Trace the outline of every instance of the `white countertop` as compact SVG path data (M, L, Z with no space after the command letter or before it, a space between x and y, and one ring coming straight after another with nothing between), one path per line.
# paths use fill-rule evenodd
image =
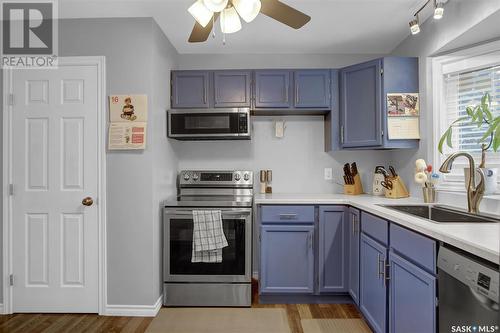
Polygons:
M499 223L439 223L428 220L380 206L377 204L395 204L399 205L410 204L422 204L421 200L412 198L404 199L390 199L368 195L361 195L357 196L338 194L278 194L255 194L254 199L255 205L268 204L300 204L329 205L336 204L353 206L396 223L440 241L444 242L498 264L500 257L499 253L500 245L500 228Z

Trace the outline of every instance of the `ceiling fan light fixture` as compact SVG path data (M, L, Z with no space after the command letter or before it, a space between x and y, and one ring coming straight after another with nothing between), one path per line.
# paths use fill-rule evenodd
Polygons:
M202 27L206 27L212 18L213 14L213 12L204 5L203 0L197 0L195 3L188 8L188 11Z
M202 0L205 7L212 11L213 12L219 12L223 11L226 7L228 3L229 0Z
M437 20L441 19L443 17L444 11L444 7L443 3L435 1L434 12L433 18Z
M238 13L245 22L249 23L254 20L259 13L261 8L261 1L259 0L232 0L232 3Z
M228 34L238 32L241 28L241 22L238 14L235 8L231 6L225 9L221 12L220 19L220 24L222 33Z
M418 16L416 16L415 19L409 22L410 30L411 34L414 35L418 34L420 31Z

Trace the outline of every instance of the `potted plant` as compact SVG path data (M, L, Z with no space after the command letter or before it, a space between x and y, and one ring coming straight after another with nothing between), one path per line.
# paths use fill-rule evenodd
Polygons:
M478 167L482 168L486 177L485 182L485 194L491 194L496 191L497 183L497 169L486 168L486 152L491 148L494 152L498 152L500 145L500 116L494 117L490 110L491 104L491 98L489 93L485 93L481 100L481 104L468 106L466 110L467 115L459 118L453 122L443 134L440 139L438 146L439 153L443 154L443 146L446 141L448 147L453 148L452 143L453 128L459 125L465 124L477 126L477 128L485 130L484 135L478 140L478 144L481 144L481 161ZM469 168L464 168L466 179L468 179Z

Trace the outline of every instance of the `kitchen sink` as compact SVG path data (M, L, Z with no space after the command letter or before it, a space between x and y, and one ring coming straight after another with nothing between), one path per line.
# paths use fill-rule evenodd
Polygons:
M444 223L448 222L453 223L461 222L478 223L499 223L500 219L482 215L478 215L460 211L443 206L431 205L380 205L380 206L395 210L412 215L428 219L435 222Z

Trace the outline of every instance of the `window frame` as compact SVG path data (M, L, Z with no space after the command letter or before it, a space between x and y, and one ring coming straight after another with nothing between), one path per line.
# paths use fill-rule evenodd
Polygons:
M500 64L500 41L494 42L475 47L470 48L446 55L432 58L431 63L432 91L432 137L431 144L428 148L428 156L432 157L433 164L437 170L444 159L437 148L440 137L444 130L443 122L447 122L447 112L440 112L440 110L446 110L445 82L444 75L460 71L469 71ZM465 187L465 180L463 174L455 174L451 175L442 175L441 181L437 189L438 191L455 192L466 192ZM500 169L500 160L488 163L488 167ZM469 163L465 160L457 160L456 165L460 167ZM500 184L500 174L496 183ZM500 193L500 186L499 189L495 194Z

